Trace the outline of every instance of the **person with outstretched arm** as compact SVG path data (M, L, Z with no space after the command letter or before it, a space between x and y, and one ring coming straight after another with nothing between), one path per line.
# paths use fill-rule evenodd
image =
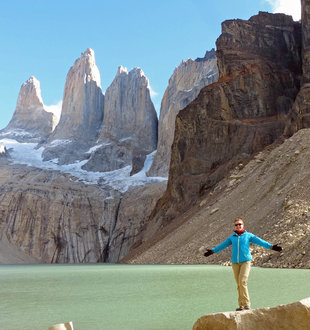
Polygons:
M267 249L271 249L279 252L283 249L277 244L273 245L267 242L244 229L244 221L242 217L238 217L235 221L235 232L219 245L212 249L208 249L203 255L206 257L219 252L231 245L232 245L232 255L231 257L232 267L237 285L239 306L236 311L249 310L251 305L247 286L248 278L250 271L252 257L250 251L250 243L252 243L263 247Z

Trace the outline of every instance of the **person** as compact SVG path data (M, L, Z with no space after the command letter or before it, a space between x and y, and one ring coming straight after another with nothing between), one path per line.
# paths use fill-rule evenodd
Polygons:
M282 251L282 247L277 244L273 245L249 232L244 229L244 221L242 217L238 217L235 221L235 229L233 234L215 248L209 249L204 253L205 258L215 253L217 253L232 245L232 253L231 257L232 267L236 283L237 283L238 299L239 306L236 311L249 310L251 305L247 286L248 278L250 271L252 258L249 247L251 243L261 246L265 248L274 250L278 252Z

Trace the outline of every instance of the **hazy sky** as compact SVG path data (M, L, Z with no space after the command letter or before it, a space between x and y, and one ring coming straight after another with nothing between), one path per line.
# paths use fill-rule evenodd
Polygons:
M103 91L110 85L115 76L119 65L123 65L129 70L135 67L140 67L148 78L153 91L152 96L155 107L159 111L161 99L173 72L183 59L203 57L206 51L214 47L216 39L221 34L221 21L235 18L248 19L259 11L284 12L293 16L295 20L300 20L300 0L158 0L154 1L136 0L18 0L4 1L0 0L0 71L1 75L0 86L0 129L5 127L11 118L15 109L17 98L21 86L32 74L40 81L43 101L47 105L56 105L61 101L67 73L74 62L89 47L95 51L96 63L100 71Z

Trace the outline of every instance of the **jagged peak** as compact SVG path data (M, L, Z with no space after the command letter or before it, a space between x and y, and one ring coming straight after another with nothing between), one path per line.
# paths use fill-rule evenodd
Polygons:
M22 86L30 85L34 85L36 87L40 88L40 84L39 80L34 77L35 76L30 76L28 80L22 84L24 85Z
M214 59L216 59L216 53L215 48L213 48L209 51L207 50L204 57L203 58L199 58L199 57L194 60L197 62L201 62L208 61Z
M148 80L142 69L139 67L134 67L129 73L130 75L137 76L139 78L145 79Z
M143 71L140 67L135 67L129 71L128 71L127 67L123 67L121 64L118 68L117 73L117 75L119 75L123 73L128 74L126 75L131 74L137 74L141 76L145 76L144 72Z
M89 48L88 47L84 53L81 54L85 56L91 55L89 56L94 56L95 54L93 49Z
M121 64L118 68L117 72L117 76L123 73L128 74L128 72L127 68L122 66Z
M194 62L195 61L191 58L189 58L186 60L183 59L178 67L182 65L190 64Z
M135 67L129 71L128 70L127 68L120 65L118 68L117 73L115 79L117 79L121 74L125 74L126 76L140 78L145 79L148 83L148 79L141 68L139 67Z
M84 73L84 83L91 81L95 81L97 85L97 86L101 88L101 80L100 73L95 61L95 53L93 49L89 48L87 48L85 52L81 54L80 58L76 59L68 74L72 74L75 72L80 72Z
M24 106L39 105L43 107L43 100L41 94L40 81L33 76L31 76L27 81L22 84L19 94L17 102L17 106Z

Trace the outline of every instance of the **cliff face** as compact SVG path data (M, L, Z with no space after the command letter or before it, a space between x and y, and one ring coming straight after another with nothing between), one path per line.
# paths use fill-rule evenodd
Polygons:
M214 49L213 51L207 52L205 57L194 60L191 59L184 61L175 69L173 74L169 80L168 86L162 100L160 112L158 132L158 145L156 155L151 168L148 173L149 176L160 176L167 177L170 165L171 147L173 141L175 126L175 119L180 110L186 106L196 98L202 88L218 80L218 73L216 56Z
M40 83L36 78L32 76L21 86L17 101L17 105L12 118L7 127L0 132L0 136L8 137L22 141L38 141L45 138L50 135L53 129L53 124L56 120L53 114L45 110L41 94Z
M301 73L301 26L290 17L282 14L270 14L261 12L247 21L239 20L225 21L222 25L223 34L217 39L217 55L220 78L217 82L202 89L198 97L178 114L172 151L168 185L166 193L158 203L152 215L152 221L157 224L157 228L184 211L194 204L218 182L234 165L270 144L283 134L286 115L289 111L299 90Z
M11 165L6 157L0 157L0 196L1 232L0 243L7 248L12 245L16 249L25 261L34 260L41 263L70 263L93 262L117 262L119 258L127 254L141 229L147 220L154 205L165 189L165 183L133 188L124 194L112 189L107 190L97 185L89 185L79 182L72 176L54 171L49 171L17 165ZM142 203L140 208L136 208L136 196L140 196ZM0 261L4 258L0 254Z
M310 62L310 5L309 1L301 0L302 20L302 76L301 87L291 111L288 117L288 121L286 127L285 135L291 135L300 129L310 127Z

